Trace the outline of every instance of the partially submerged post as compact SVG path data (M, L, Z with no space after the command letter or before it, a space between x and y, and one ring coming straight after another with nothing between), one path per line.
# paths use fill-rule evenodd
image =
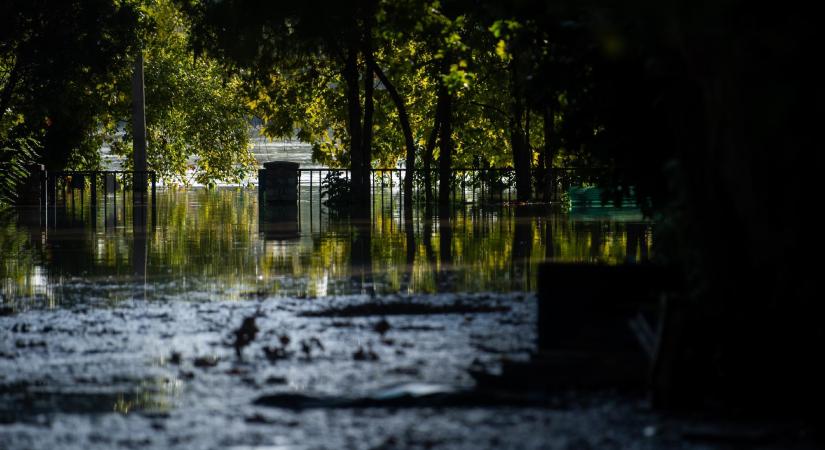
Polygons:
M264 233L265 239L280 240L297 238L299 234L298 217L298 194L299 164L294 162L278 161L264 163L264 169L259 170L259 228Z

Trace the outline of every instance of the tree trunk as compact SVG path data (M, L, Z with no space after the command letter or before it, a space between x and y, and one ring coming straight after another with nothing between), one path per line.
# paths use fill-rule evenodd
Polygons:
M387 90L391 97L398 111L400 123L404 137L406 148L406 157L405 166L407 170L404 180L404 194L405 214L412 211L413 181L413 171L415 167L415 144L406 106L403 100L395 87L389 80L377 64L370 57L369 62L375 73Z
M526 136L522 122L524 114L524 109L522 91L519 81L515 60L510 64L511 78L511 95L512 99L510 124L511 144L513 155L513 162L515 170L517 194L517 200L521 202L529 201L532 195L531 177L530 173L531 157L528 144L525 140Z
M431 206L433 202L432 195L432 166L433 155L441 123L440 118L441 105L442 100L439 95L437 102L436 111L434 117L433 127L429 136L423 156L423 164L425 191L425 203L427 218L432 216Z
M348 112L348 129L350 136L350 158L352 193L352 199L354 202L363 197L364 186L360 183L363 178L363 158L361 144L361 121L360 88L358 83L357 50L353 45L349 47L347 53L343 73L342 73L346 86L346 97Z
M359 200L359 204L368 206L370 197L371 161L371 146L373 134L373 124L374 102L373 96L374 92L374 81L371 70L366 69L364 73L364 92L365 90L363 127L361 149L362 157L361 163L362 165L361 171L362 175L360 187L362 194Z
M367 14L364 21L364 32L362 44L362 50L366 63L364 70L364 108L363 125L361 147L361 178L359 181L359 195L358 204L364 206L368 205L370 200L371 174L371 147L373 135L374 93L374 78L372 69L369 62L373 60L373 54L371 34L372 30L371 17Z
M372 141L373 133L374 99L374 81L373 70L370 63L374 60L372 38L372 33L375 17L376 1L368 1L361 11L362 16L363 32L361 43L361 50L365 60L364 75L364 104L363 127L361 137L361 159L360 178L358 182L357 204L367 209L371 199Z
M543 165L543 176L544 184L543 188L546 201L552 199L554 184L553 161L555 157L552 141L553 139L553 131L554 125L553 112L550 105L546 105L543 114L543 123L544 143L542 155Z
M446 87L442 84L440 88L442 91L439 96L443 98L441 105L440 123L439 134L439 148L440 152L439 161L439 214L441 218L449 217L449 208L452 178L451 176L453 143L451 138L452 132L451 115L452 117L452 96L447 91Z

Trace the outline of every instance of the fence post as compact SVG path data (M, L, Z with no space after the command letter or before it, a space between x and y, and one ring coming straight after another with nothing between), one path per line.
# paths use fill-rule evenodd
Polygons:
M91 196L90 205L90 218L92 222L92 227L96 229L96 221L97 213L96 215L97 199L97 172L94 171L89 173L90 179L90 198Z
M264 169L259 172L259 199L263 199L259 204L259 228L264 234L264 238L277 240L292 239L299 235L299 226L298 195L301 170L298 163L283 161L271 161L264 164ZM310 201L312 201L312 189L310 188ZM310 183L312 183L312 171L310 171ZM310 221L312 216L312 211L310 206Z
M124 222L126 219L126 187L127 183L126 180L127 174L126 172L122 172L122 190L123 196L124 218Z

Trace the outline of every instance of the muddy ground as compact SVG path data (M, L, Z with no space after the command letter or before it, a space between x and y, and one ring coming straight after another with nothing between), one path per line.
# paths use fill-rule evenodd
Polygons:
M535 297L531 294L453 294L406 296L357 296L299 299L251 293L245 301L185 301L172 298L110 302L102 295L50 309L31 300L5 308L0 320L0 449L109 448L299 449L344 448L526 448L597 449L809 448L806 429L790 424L740 422L660 415L650 410L642 393L607 391L549 393L534 405L462 401L475 385L469 369L497 372L503 359L526 360L535 349Z

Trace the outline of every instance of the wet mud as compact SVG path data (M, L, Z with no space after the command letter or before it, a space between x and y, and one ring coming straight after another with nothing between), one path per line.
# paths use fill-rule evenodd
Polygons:
M367 295L310 299L265 296L255 300L193 302L173 298L123 301L108 305L91 303L56 309L31 307L0 316L0 448L270 448L289 449L332 448L739 448L744 438L756 447L775 448L776 442L746 427L729 443L720 442L718 428L703 429L701 419L665 417L651 411L640 393L613 391L531 393L478 391L471 370L497 373L503 361L527 360L535 349L535 296L522 293L496 294L486 293L372 297ZM805 442L793 432L778 430L782 445Z

